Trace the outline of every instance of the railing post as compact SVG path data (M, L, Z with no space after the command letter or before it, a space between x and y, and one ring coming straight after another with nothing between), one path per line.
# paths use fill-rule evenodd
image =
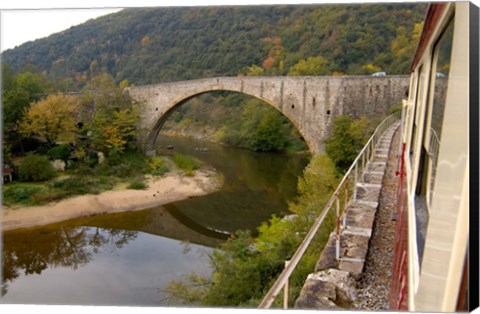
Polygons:
M353 201L355 202L357 199L357 190L358 172L358 163L355 164L354 173L354 179L353 196Z
M365 169L365 154L362 154L362 166L361 173L364 173Z
M338 261L340 258L340 204L338 194L336 196L336 257Z
M283 307L284 309L288 309L289 293L289 280L287 280L284 287L284 296ZM290 261L288 260L286 260L284 265L285 267L285 268L289 265Z
M372 149L371 158L373 159L375 155L375 149L377 145L375 144L378 144L372 141L371 144Z
M346 223L348 208L348 181L349 183L348 179L345 184L345 199L344 203L343 218L343 228L345 231L346 227Z

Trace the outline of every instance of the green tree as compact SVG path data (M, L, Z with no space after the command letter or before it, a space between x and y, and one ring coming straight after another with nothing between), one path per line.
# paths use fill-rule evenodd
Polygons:
M31 103L39 100L42 94L48 91L50 84L42 75L30 72L23 72L18 75L13 74L8 65L3 65L2 70L3 88L2 92L3 104L3 117L5 140L4 144L9 146L18 145L22 155L24 151L22 136L19 131L19 125Z
M81 121L85 124L81 133L88 134L89 143L93 149L101 151L107 154L122 154L127 147L134 148L136 144L136 135L138 119L138 109L136 104L132 100L128 94L124 93L122 88L116 86L114 79L109 74L101 73L90 80L83 89L80 108ZM89 149L88 147L78 147L81 155L84 150ZM129 82L124 80L121 84L123 86Z
M251 134L251 147L256 151L278 151L283 149L286 145L288 140L286 134L284 124L284 120L280 114L270 109L261 119L259 124L255 128L253 134Z
M264 75L265 70L261 67L256 65L251 65L253 66L248 67L246 71L246 76L260 76Z
M333 122L333 127L332 134L325 142L325 151L332 160L339 171L344 172L349 168L364 145L370 136L374 129L373 120L362 117L354 121L350 116L346 115L337 117Z
M330 63L326 58L319 56L314 57L310 57L305 60L301 60L290 68L288 72L288 76L298 76L321 75L328 75L330 72Z
M78 102L75 98L62 95L51 95L44 99L33 104L27 111L24 118L20 123L20 132L25 136L37 136L42 140L47 142L48 146L53 147L57 141L61 141L73 143L75 139L76 123L76 119L74 114L78 108Z
M243 147L257 151L278 151L284 149L288 141L288 136L291 130L291 127L285 117L275 109L258 99L251 98L244 104L240 126L240 131L230 126L226 126L227 130L227 139L223 139L228 142L228 137L236 138L230 142L230 144Z

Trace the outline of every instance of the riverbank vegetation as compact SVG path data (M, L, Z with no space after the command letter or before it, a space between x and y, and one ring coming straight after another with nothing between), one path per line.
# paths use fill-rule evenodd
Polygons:
M210 279L193 274L180 280L173 281L160 292L165 299L173 304L193 304L205 306L229 306L256 307L270 288L284 267L284 262L291 258L338 185L343 174L346 160L337 158L336 154L342 151L349 155L356 151L367 141L373 130L373 122L365 118L353 121L348 117L338 117L333 122L335 131L328 141L335 155L325 154L314 156L298 182L298 195L294 202L289 203L289 215L282 218L274 216L258 228L258 236L254 237L249 230L240 230L235 233L218 249L213 252L210 257L213 273ZM327 216L321 229L317 234L290 279L290 307L299 294L306 277L314 268L320 253L326 243L335 223L335 214L332 210ZM276 300L276 306L281 306L281 297ZM339 145L345 138L354 139ZM358 126L364 126L361 130Z
M25 72L15 75L7 68L3 68L5 86L3 91L5 116L4 121L3 164L13 171L12 176L14 181L3 185L3 204L13 206L17 205L28 206L39 205L73 196L87 194L96 194L122 186L131 189L145 189L147 175L160 176L172 170L190 175L200 167L199 163L183 165L168 157L148 157L142 153L138 140L138 105L116 85L112 77L106 74L100 74L92 78L79 94L73 95L55 94L43 95L52 91L52 82L40 73Z

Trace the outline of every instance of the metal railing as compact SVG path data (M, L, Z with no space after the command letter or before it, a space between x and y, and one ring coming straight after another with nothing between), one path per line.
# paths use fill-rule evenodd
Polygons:
M341 259L339 250L340 236L340 218L341 214L340 205L340 200L343 189L345 197L344 212L347 208L347 204L349 197L349 182L353 182L353 193L352 197L353 201L357 201L357 196L356 187L358 182L364 182L364 173L370 159L375 153L375 149L385 131L400 119L400 111L389 116L380 123L370 138L356 158L331 197L317 218L297 250L289 261L284 264L287 265L257 308L270 308L276 297L284 287L287 287L284 292L284 308L288 307L288 285L289 279L326 217L335 204L337 220L336 229L337 239L336 237L337 244L336 255L337 259ZM344 229L346 225L345 214L342 224Z

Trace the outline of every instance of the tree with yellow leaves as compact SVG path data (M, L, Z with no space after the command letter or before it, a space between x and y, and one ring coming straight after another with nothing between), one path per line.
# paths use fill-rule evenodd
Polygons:
M78 102L76 98L62 95L51 95L46 98L38 101L30 106L20 124L20 132L25 136L35 136L42 140L47 142L48 146L52 147L59 141L72 143L75 139L76 123L76 118L75 113L78 106Z
M92 130L93 143L95 148L108 154L113 151L117 153L121 153L130 145L135 145L136 139L136 127L138 116L138 110L135 108L128 108L123 110L117 111L110 115L109 115L104 112L97 112L96 114L91 128Z

